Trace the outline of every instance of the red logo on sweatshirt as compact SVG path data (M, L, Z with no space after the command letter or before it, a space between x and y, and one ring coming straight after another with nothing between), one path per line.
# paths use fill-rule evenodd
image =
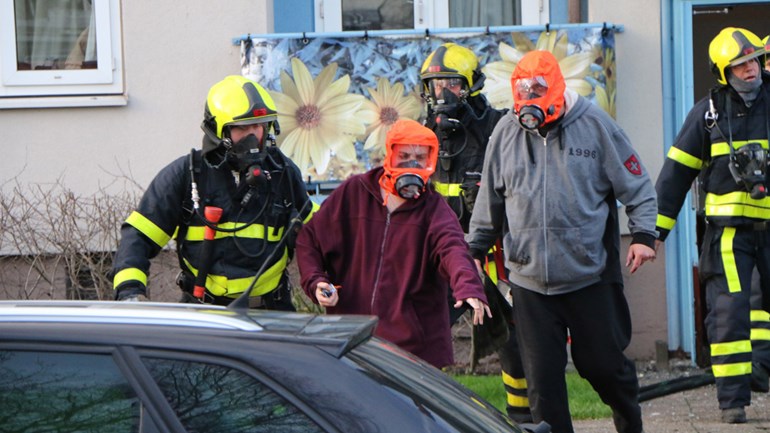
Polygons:
M641 165L637 159L635 155L631 155L624 163L625 166L629 172L635 175L641 175L642 173Z

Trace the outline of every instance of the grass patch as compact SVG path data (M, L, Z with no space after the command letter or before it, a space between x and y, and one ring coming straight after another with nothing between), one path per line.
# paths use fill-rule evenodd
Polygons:
M574 372L568 372L566 376L571 414L573 419L595 419L611 417L611 409L601 401L599 397L587 381ZM506 396L501 377L497 375L450 375L453 379L472 390L505 414Z

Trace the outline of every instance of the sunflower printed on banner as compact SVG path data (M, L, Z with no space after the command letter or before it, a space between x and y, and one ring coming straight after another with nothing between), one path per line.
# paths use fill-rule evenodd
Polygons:
M366 36L297 38L274 36L263 38L252 36L241 40L241 74L257 81L269 90L276 103L281 132L277 139L278 145L301 169L305 178L316 181L341 180L381 164L385 135L395 121L401 118L424 120L425 106L421 94L419 68L428 54L444 43L453 42L471 48L477 55L487 79L483 92L495 108L510 108L512 104L510 77L519 59L530 50L549 50L558 59L569 87L598 105L614 117L615 113L615 55L614 32L612 28L588 26L559 30L522 32L488 32L481 28L478 34L411 34L400 36Z

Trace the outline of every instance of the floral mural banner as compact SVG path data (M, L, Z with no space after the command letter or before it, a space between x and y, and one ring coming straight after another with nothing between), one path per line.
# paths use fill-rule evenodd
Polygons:
M615 117L615 48L613 27L578 27L517 32L480 29L478 33L447 34L370 35L343 37L247 37L241 39L241 74L256 81L268 90L276 103L280 133L277 137L278 146L300 167L305 178L314 181L343 180L352 174L361 173L379 164L384 154L385 133L398 118L422 120L426 114L419 69L429 54L445 42L453 42L471 49L476 53L486 79L482 92L496 109L509 109L513 105L510 77L519 59L530 50L549 50L558 60L568 87L595 103L611 115Z

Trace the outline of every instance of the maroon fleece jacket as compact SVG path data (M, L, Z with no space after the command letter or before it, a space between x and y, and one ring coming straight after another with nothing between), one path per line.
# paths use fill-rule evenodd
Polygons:
M383 205L378 180L384 169L377 168L353 177L340 185L323 203L320 209L298 235L296 253L303 289L314 302L317 283L326 281L339 286L339 304L326 311L331 314L364 314L377 316L379 321L374 334L395 344L440 368L454 363L448 317L447 286L452 286L455 300L475 297L486 303L482 284L455 214L438 193L429 189L418 200L409 200L391 213Z

